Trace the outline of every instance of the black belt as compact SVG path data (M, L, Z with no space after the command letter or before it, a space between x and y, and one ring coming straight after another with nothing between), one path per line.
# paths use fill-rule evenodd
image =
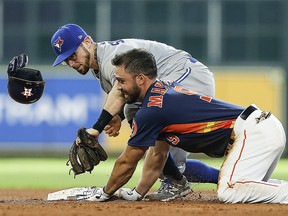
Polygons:
M249 107L248 107L241 113L240 118L243 118L241 119L246 120L249 116L249 115L255 111L256 110L258 109L256 108L255 107L250 105Z

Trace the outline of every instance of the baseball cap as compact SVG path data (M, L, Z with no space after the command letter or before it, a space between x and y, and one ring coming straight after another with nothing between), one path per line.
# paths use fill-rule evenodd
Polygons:
M87 33L79 26L75 24L67 24L65 25L60 27L51 38L51 45L54 51L57 55L57 57L52 66L56 66L62 62L74 53L87 35Z

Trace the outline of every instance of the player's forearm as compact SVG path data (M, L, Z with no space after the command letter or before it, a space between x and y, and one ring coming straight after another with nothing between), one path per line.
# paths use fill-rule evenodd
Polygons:
M147 149L146 147L138 147L140 148L135 147L127 146L123 153L122 153L116 161L110 177L107 184L105 188L106 193L111 194L112 194L121 187L125 184L126 184L133 174L137 166L138 162L143 156L145 153Z
M140 181L136 187L136 191L142 195L142 197L148 192L157 180L159 177L161 173L161 169L144 169L146 170L145 172L143 168L143 170L142 175Z
M109 112L112 116L114 116L122 111L123 108L125 104L125 99L122 94L120 90L119 91L116 84L115 84L109 93L107 97L104 105L104 109Z
M110 194L114 194L117 190L127 183L132 176L136 168L137 164L129 164L126 162L120 159L116 159L118 160L116 161L110 177L107 184L105 188L106 193Z
M153 185L157 180L161 174L166 160L169 147L167 148L160 149L156 147L150 147L150 148L145 158L144 167L143 165L142 175L140 180L136 188L137 191L143 196L150 190Z
M107 97L105 102L104 107L97 121L92 127L100 133L101 133L107 124L111 121L113 117L119 113L121 113L125 104L125 101L123 96L122 98L122 93L118 90L116 85L114 85ZM123 117L124 116L121 116L121 120Z

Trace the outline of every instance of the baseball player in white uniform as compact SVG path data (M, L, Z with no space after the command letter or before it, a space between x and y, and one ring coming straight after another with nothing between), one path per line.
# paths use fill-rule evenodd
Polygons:
M214 96L215 92L215 85L213 73L204 65L186 52L165 44L153 41L137 39L123 39L112 41L106 41L97 43L93 42L92 38L79 26L75 24L68 24L59 28L52 37L51 42L52 47L57 55L57 57L53 65L54 66L64 62L84 76L91 68L94 75L99 81L103 90L108 94L111 90L115 82L115 74L114 76L115 67L110 63L116 54L135 48L142 48L152 53L155 57L158 70L158 78L168 80L172 80L206 95ZM186 159L189 153L181 149L171 147L171 152L178 168L182 174L185 169ZM130 124L141 103L135 103L133 104L126 104L124 110L125 117ZM215 169L213 177L210 176L206 178L197 180L203 182L210 182L217 183L218 175L218 170ZM110 136L116 136L120 128L114 127L110 127ZM194 160L190 163L199 163L202 167L203 163ZM89 131L93 136L93 132L92 127ZM212 167L204 166L205 169Z

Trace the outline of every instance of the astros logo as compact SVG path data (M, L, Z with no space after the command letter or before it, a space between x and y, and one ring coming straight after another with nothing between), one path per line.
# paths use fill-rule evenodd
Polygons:
M29 88L24 87L24 92L21 92L21 94L25 96L27 98L33 95L32 90L32 88L28 89Z
M64 39L63 41L59 36L55 42L54 40L53 46L59 50L61 53L61 48L64 43Z

